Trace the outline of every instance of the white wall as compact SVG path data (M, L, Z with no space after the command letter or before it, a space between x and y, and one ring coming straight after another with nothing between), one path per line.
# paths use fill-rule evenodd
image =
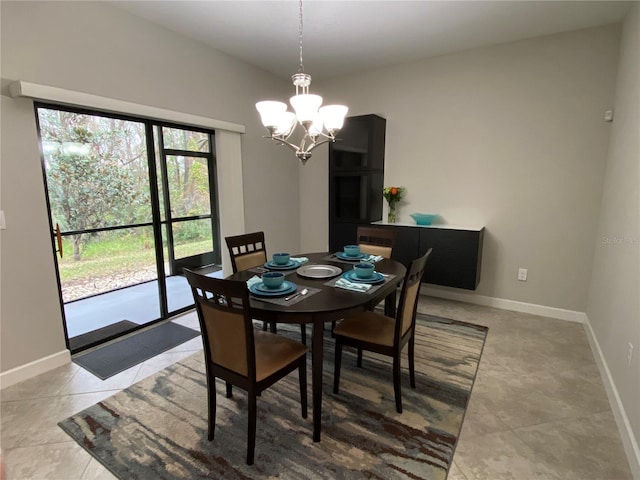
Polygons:
M636 4L625 20L622 36L620 60L616 85L615 114L610 144L596 241L594 262L587 311L588 319L603 355L636 439L640 439L640 134L640 8ZM630 367L627 358L629 341L636 347ZM640 465L635 464L636 475L640 476Z
M352 115L375 113L387 119L385 166L385 185L404 185L407 189L406 201L399 206L399 220L413 223L410 212L439 213L448 224L486 226L481 282L476 294L582 312L586 307L597 220L611 124L603 122L603 111L612 108L621 28L617 25L537 38L444 56L317 83L316 91L335 102L346 101ZM326 200L302 204L302 250L308 250L315 240L327 238ZM310 162L301 178L301 192L311 191L327 199L327 182L317 186L317 178L327 178L327 164ZM527 283L516 281L518 266L530 269Z
M6 85L12 80L21 80L218 119L247 126L241 143L246 231L265 229L268 249L299 251L298 161L276 145L261 138L264 133L254 106L257 100L267 97L285 97L291 86L265 72L101 2L1 2L2 147L0 204L7 217L7 229L1 231L1 318L0 371L4 372L56 354L64 349L63 331L56 284L41 170L36 140L34 111L31 100L8 98ZM223 236L242 232L222 231Z

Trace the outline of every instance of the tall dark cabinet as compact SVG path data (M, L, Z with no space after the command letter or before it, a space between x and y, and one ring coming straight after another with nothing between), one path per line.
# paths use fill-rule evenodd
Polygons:
M329 145L329 247L331 251L341 250L344 245L355 242L357 226L377 221L382 219L383 200L382 193L384 177L384 161L386 120L379 116L371 114L359 116L348 117L335 143Z

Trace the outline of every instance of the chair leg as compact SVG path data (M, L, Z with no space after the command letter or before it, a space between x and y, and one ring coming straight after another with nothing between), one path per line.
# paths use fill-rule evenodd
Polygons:
M277 329L276 322L272 322L268 325L270 325L270 329L271 333L277 333Z
M246 461L247 465L252 465L254 462L254 457L256 437L257 404L256 396L254 392L248 392L248 408L249 412L248 425L247 456Z
M400 357L399 353L394 355L393 364L393 379L395 399L396 405L396 409L398 413L402 413L401 385L400 376Z
M208 440L210 441L214 439L215 429L216 407L216 398L215 383L215 379L212 380L214 381L208 382L208 428Z
M262 329L263 331L267 331L268 323L269 322L263 321Z
M306 345L306 324L302 323L304 324L300 324L301 334L301 341L303 345Z
M414 340L416 336L412 335L409 341L408 352L409 369L410 375L410 384L412 388L416 388L415 378L414 349Z
M226 382L226 397L228 398L232 398L232 385L230 382Z
M301 409L302 417L306 419L308 411L307 392L307 382L306 359L306 355L299 365L299 381L301 401Z
M357 353L357 367L362 368L362 366L363 350L360 348L358 348Z
M336 341L335 348L335 358L334 363L335 367L334 372L334 382L333 393L338 395L339 391L339 386L341 365L342 349L342 344L338 341Z
M335 338L335 335L334 330L336 326L336 322L334 319L331 324L331 337L334 338Z

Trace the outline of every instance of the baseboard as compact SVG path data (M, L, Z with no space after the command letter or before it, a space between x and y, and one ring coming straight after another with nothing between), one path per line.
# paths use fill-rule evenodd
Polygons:
M582 323L585 329L594 358L601 374L602 379L630 467L633 479L640 480L640 449L638 445L616 387L586 313L503 299L431 287L423 284L419 293L434 297L454 300L472 304L492 307Z
M58 367L62 366L71 362L70 350L65 350L59 352L4 372L0 373L0 390L51 370Z
M584 312L575 311L516 301L485 296L475 294L443 289L427 286L423 284L420 292L425 295L459 301L468 303L514 311L581 323L585 323L586 317Z
M601 374L604 386L608 396L610 405L612 409L631 471L633 479L640 480L640 448L632 430L625 410L599 344L586 314L585 319L584 326L591 349Z

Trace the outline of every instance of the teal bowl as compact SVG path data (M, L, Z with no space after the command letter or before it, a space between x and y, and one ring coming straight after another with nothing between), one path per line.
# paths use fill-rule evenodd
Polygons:
M281 252L277 253L273 253L273 262L278 265L286 265L289 263L290 259L290 254L288 253Z
M265 287L271 289L275 289L280 288L284 281L284 274L281 272L267 272L262 275L262 281Z
M434 220L438 217L438 214L428 214L414 213L410 215L414 220L415 220L417 225L431 225Z
M357 257L360 253L360 247L357 245L347 245L345 246L344 247L344 252L347 256L352 257Z
M374 273L375 269L374 265L370 263L363 263L365 262L356 264L353 268L357 277L363 279L368 279L372 277Z

